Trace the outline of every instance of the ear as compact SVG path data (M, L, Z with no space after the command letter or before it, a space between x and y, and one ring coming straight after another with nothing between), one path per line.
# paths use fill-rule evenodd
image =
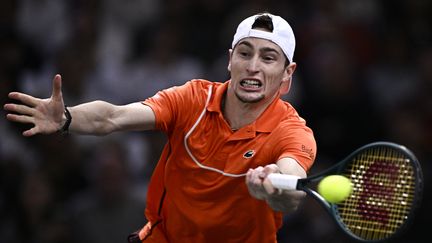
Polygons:
M230 73L231 71L231 62L232 54L233 50L231 49L229 49L229 62L227 68Z
M294 63L290 63L285 69L283 78L281 83L280 90L281 95L284 95L288 93L290 89L292 81L292 77L294 72L296 68L296 63L292 62Z

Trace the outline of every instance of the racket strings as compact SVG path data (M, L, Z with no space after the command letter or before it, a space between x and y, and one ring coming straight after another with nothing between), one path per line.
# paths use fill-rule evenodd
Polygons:
M407 218L414 200L415 178L414 172L409 158L404 154L390 147L378 147L365 150L354 158L346 172L345 175L352 180L353 186L353 192L351 196L341 204L338 205L339 215L346 227L354 234L363 239L374 240L386 238L397 231Z

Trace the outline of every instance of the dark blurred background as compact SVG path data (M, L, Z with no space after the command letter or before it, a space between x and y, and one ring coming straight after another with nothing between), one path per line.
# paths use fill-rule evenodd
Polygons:
M385 140L404 144L416 154L423 167L425 182L424 198L413 224L405 234L394 242L427 242L426 228L432 215L430 187L432 135L432 0L322 0L284 1L259 0L104 0L3 0L0 5L0 104L8 103L7 93L16 90L47 98L51 93L51 80L56 72L63 75L63 94L68 105L75 105L89 100L102 99L117 104L143 100L163 88L181 84L192 78L203 78L214 81L228 80L227 64L228 52L236 26L242 19L258 12L268 11L286 18L293 28L297 39L297 47L294 58L298 65L290 95L283 97L293 104L315 132L318 145L317 160L311 174L330 166L361 145L378 140ZM0 242L10 243L21 242L44 243L65 242L124 242L128 233L142 226L146 222L143 216L147 183L166 137L156 132L114 134L105 137L75 136L63 137L56 135L23 138L20 133L29 126L13 124L4 119L6 113L1 109L0 133ZM288 216L279 237L281 242L349 242L318 204L308 197L297 212Z

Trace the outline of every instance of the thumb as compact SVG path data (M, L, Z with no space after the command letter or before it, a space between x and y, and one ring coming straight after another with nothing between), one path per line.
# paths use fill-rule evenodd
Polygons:
M271 195L272 193L273 195L276 191L276 189L268 178L265 178L263 182L263 186L266 192Z
M62 99L62 94L61 89L62 83L62 79L60 74L56 74L54 78L53 79L52 94L52 98L56 100Z

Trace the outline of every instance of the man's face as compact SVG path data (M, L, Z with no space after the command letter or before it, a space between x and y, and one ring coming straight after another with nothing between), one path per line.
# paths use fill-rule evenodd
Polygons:
M295 68L295 62L285 67L286 59L280 47L271 41L259 38L252 37L241 40L230 53L230 59L229 68L231 72L231 89L239 100L246 103L256 103L265 100L272 99L279 94L281 88L288 92L292 74Z

